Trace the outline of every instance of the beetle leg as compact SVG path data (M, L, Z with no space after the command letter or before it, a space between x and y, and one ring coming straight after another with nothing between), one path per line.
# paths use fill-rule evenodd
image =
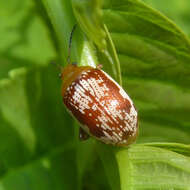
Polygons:
M86 133L80 126L79 131L79 139L82 141L87 140L90 136L89 137L88 133Z

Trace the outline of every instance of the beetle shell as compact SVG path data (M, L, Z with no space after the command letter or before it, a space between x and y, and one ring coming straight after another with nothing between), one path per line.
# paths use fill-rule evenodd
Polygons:
M63 84L62 85L62 91L63 101L65 105L69 111L79 122L84 131L90 135L103 142L107 144L111 144L121 146L130 144L135 141L138 133L138 123L137 112L130 98L120 85L115 82L111 77L102 70L97 68L93 68L88 66L79 67L75 65L70 64L63 70L62 75Z

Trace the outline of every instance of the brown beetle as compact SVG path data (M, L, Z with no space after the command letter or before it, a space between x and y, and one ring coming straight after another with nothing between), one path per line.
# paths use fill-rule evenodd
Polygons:
M63 69L62 74L62 81L63 79L62 90L63 102L69 111L79 122L83 130L83 137L85 132L89 135L94 137L99 140L107 144L120 145L126 145L130 144L135 141L138 131L138 123L137 112L130 98L120 85L116 82L107 74L102 70L98 68L94 68L89 66L83 66L79 67L73 64L68 64L68 66Z

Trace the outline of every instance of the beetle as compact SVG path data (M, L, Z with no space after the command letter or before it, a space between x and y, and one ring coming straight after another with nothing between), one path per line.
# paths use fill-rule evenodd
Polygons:
M133 103L131 99L121 86L105 72L101 69L100 65L96 68L89 66L79 66L76 64L68 64L62 71L61 75L62 83L62 95L64 104L73 117L77 119L81 126L80 131L80 136L82 139L86 139L90 136L94 137L104 143L109 144L120 146L125 146L130 144L134 142L138 134L138 119L137 112Z

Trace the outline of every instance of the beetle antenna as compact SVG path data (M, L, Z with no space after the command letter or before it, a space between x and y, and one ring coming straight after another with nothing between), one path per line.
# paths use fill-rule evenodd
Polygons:
M72 63L70 62L70 58L71 54L70 56L71 52L71 47L73 34L76 28L77 24L75 24L72 29L69 40L68 54L67 61L68 63Z

